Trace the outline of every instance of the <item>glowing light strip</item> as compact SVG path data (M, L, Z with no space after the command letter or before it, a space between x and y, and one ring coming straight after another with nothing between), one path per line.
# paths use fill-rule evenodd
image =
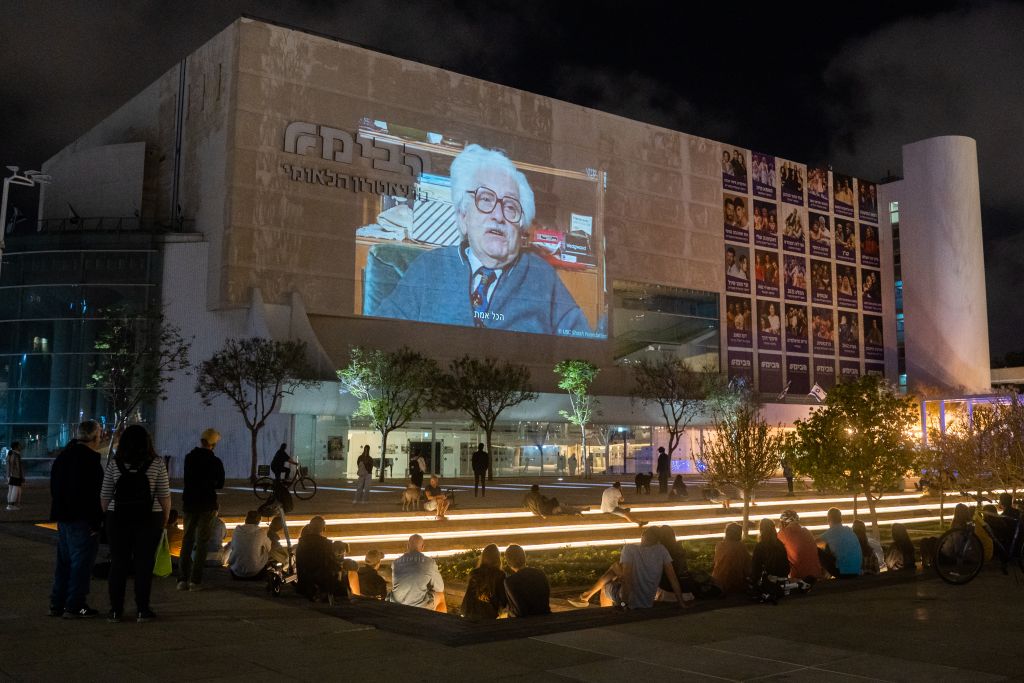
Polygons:
M613 523L540 526L517 528L491 529L479 529L452 531L419 532L425 540L443 540L516 535L535 535L606 531L634 528L637 526L627 522L611 522ZM742 521L742 516L736 516L666 520L658 520L651 522L660 526L683 527L718 525ZM362 536L327 536L331 540L342 540L352 543L378 543L399 542L407 540L410 534L378 534ZM914 506L897 506L876 508L877 514L885 514L906 511L930 510L934 506L922 505ZM804 512L801 518L818 518L826 516L827 510L817 510ZM842 510L842 514L852 516L853 510Z
M525 551L555 550L565 548L574 548L623 545L629 543L637 543L637 537L618 539L606 539L575 541L559 543L549 543L526 545L521 545ZM917 517L880 521L880 525L889 525L897 523L908 524L913 524L938 521L940 517L934 516L928 517ZM471 549L463 548L434 551L427 550L423 553L434 558L449 557L464 553ZM699 534L676 536L677 540L683 541L692 540L721 539L722 533L713 534ZM384 556L385 561L392 561L398 558L402 553L389 553ZM827 525L812 525L804 527L813 530L821 530L827 528ZM499 546L499 551L504 552L508 546Z
M324 521L329 525L360 525L384 523L413 523L421 521L429 521L430 517L422 514L415 516L381 516L375 517L329 518ZM855 499L851 497L842 497L807 499L789 499L754 501L752 507L799 507L809 505L851 502ZM507 511L503 512L456 513L447 516L452 521L494 519L507 519L533 517L529 511ZM630 508L632 512L676 512L723 509L722 504L703 504L648 506L635 506ZM918 499L924 497L923 493L884 496L883 501ZM288 526L303 526L308 523L311 516L288 519ZM606 514L597 509L582 512L586 515ZM226 522L227 528L232 529L244 522ZM738 504L729 509L740 509L741 505Z

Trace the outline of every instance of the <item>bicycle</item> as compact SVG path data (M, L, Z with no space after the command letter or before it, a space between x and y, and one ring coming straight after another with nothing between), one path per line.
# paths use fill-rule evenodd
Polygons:
M973 517L965 526L949 529L937 541L933 564L936 572L943 581L955 585L963 585L971 581L980 573L985 561L983 543L975 532L977 525ZM1015 557L1021 571L1024 572L1024 513L1017 520L1012 538L1008 546L1004 546L990 525L982 518L981 526L992 540L1004 574L1008 573L1008 565Z
M301 500L308 500L314 497L317 491L316 481L308 473L308 468L298 465L295 477L290 480L283 480L282 483L289 489L295 497ZM273 487L276 480L270 476L269 466L260 465L257 472L259 476L253 485L253 492L257 499L264 502L270 499L273 494Z

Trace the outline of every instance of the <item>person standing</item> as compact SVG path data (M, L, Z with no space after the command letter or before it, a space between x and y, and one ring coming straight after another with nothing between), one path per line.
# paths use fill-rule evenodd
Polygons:
M578 460L576 454L571 454L568 460L569 475L574 478L576 477L578 466Z
M96 557L103 513L99 503L104 472L98 450L102 432L99 424L92 419L78 425L76 436L59 454L52 465L50 477L51 504L50 521L57 522L58 538L56 565L50 599L49 615L70 618L94 617L99 612L89 607L86 601L89 591L92 567Z
M471 463L474 474L474 497L476 497L479 486L482 498L486 496L486 480L491 461L490 456L484 449L484 444L479 442L477 451L472 454Z
M666 495L668 491L668 481L671 471L671 459L663 447L659 447L658 454L656 471L658 475L659 483L659 492Z
M217 490L223 488L225 476L222 462L213 451L220 439L220 433L209 427L201 435L200 446L195 448L186 456L184 466L184 480L182 498L184 517L184 532L179 563L180 576L177 586L178 590L201 591L202 574L214 521L218 512Z
M109 622L121 622L129 567L133 567L135 600L138 623L147 622L157 617L150 607L150 599L156 551L168 519L171 503L167 470L163 459L156 454L149 434L141 425L131 425L124 431L114 457L109 460L104 473L100 497L101 508L106 512L107 530L111 555L111 564L108 584L110 603Z
M356 460L357 470L357 486L353 502L354 504L361 503L368 503L373 466L373 460L370 454L370 449L369 445L364 445L361 453Z
M413 449L409 463L410 479L411 483L418 488L422 488L425 471L425 460L419 454L418 449Z
M794 472L791 466L785 458L781 462L783 475L786 480L788 492L786 496L791 497L795 496L794 489Z
M21 495L21 489L24 482L24 471L22 462L21 445L19 441L14 441L9 448L7 458L8 490L6 511L15 511L20 509Z

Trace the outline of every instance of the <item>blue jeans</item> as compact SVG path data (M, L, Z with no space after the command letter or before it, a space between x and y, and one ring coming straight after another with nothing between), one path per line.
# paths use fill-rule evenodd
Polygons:
M357 477L357 486L353 502L368 502L370 489L371 474L359 474Z
M90 586L91 573L97 552L99 536L85 520L72 522L58 522L57 560L50 600L50 607L74 612L84 607Z

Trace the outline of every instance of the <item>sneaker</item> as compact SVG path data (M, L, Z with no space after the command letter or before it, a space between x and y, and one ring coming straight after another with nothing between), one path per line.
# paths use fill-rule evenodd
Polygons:
M120 623L122 619L121 618L121 613L117 611L112 610L108 613L107 620L108 623Z
M188 590L191 592L197 592L203 590L203 584L193 582L188 584Z
M189 589L189 585L187 581L182 580L177 582L177 590L182 591L186 591Z
M153 620L157 618L157 615L151 610L147 609L138 612L137 619L137 623L145 623Z
M20 510L20 506L8 504L5 509L7 510L5 511L15 511Z
M65 610L62 616L65 619L70 619L89 618L97 616L99 611L91 608L86 605L78 610L74 611Z

